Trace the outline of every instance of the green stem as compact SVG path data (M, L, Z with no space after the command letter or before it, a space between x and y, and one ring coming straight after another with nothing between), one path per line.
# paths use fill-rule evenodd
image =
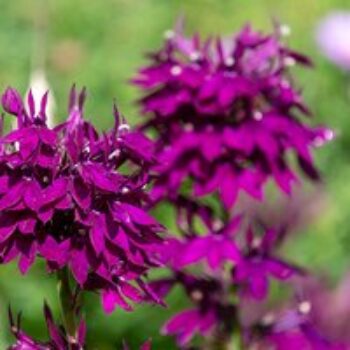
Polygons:
M70 285L68 269L64 268L59 270L57 274L58 280L58 291L61 310L64 325L67 333L70 337L74 338L76 335L76 326L77 328L75 309L73 303L73 294Z
M241 330L239 330L233 335L237 337L235 340L237 341L237 343L236 348L241 350L245 350L246 348L245 343L243 337L243 335Z

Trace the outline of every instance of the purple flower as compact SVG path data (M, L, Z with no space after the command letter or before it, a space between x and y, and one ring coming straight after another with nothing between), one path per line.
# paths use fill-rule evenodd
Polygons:
M151 289L161 298L165 297L175 285L180 284L184 290L186 294L193 304L192 308L181 311L168 320L162 329L162 334L175 336L179 345L183 346L189 343L193 337L197 334L204 336L208 336L218 329L221 325L228 334L233 331L233 321L236 316L236 312L235 308L230 301L224 298L225 292L225 288L221 280L211 277L197 277L193 275L181 272L176 272L174 277L155 281L150 284Z
M302 271L298 268L282 260L274 255L274 251L279 238L279 231L270 229L264 232L263 236L254 235L252 228L249 228L246 233L245 251L242 255L240 263L235 266L233 270L233 281L236 283L241 294L245 298L252 298L260 300L265 299L268 293L269 281L270 277L283 281L290 279L292 276L300 274Z
M290 193L292 184L298 180L285 157L288 151L294 152L304 173L312 179L318 179L318 174L313 164L311 150L313 146L320 145L333 137L333 132L324 128L311 128L302 122L300 114L309 114L298 90L291 81L289 65L294 64L310 65L308 58L289 49L281 40L279 34L265 35L253 31L248 25L236 35L229 38L214 40L210 38L203 42L197 34L192 38L185 37L180 30L173 32L160 51L149 55L150 64L141 70L133 82L146 93L140 102L144 114L151 115L142 127L155 129L157 133L157 153L161 162L155 169L159 175L153 195L156 200L166 196L175 200L182 185L190 180L196 197L218 191L224 204L229 208L234 204L240 191L244 191L255 198L262 199L264 183L272 177L283 192Z
M320 332L310 319L309 315L311 308L310 303L305 301L300 303L297 308L287 309L276 315L271 314L271 317L267 317L257 329L260 338L255 345L257 349L265 349L272 348L278 350L306 349L329 350L346 350L350 348L348 344L331 339L326 338L324 334Z
M17 322L15 322L11 309L9 311L9 315L12 333L16 339L16 343L9 347L8 350L81 350L85 347L86 327L85 322L82 320L77 330L77 335L73 337L63 333L63 328L56 325L53 319L52 314L48 306L45 303L44 310L45 318L50 340L46 342L40 342L33 339L24 332L20 328L21 314L18 315Z
M306 279L302 279L297 285L298 299L302 301L302 303L309 305L310 312L308 314L309 320L319 332L331 340L346 344L350 347L350 304L349 300L350 276L348 273L340 282L336 288L330 288L326 282L326 281L310 277ZM333 307L325 307L325 305L330 305Z
M282 230L262 228L262 233L256 234L252 224L247 227L240 216L236 216L220 229L211 231L205 235L191 234L182 239L168 239L161 249L161 260L174 271L180 271L189 265L205 261L212 272L216 275L226 266L231 264L233 283L243 298L265 299L268 293L269 281L272 278L282 281L288 280L292 277L300 275L304 272L299 268L283 260L276 255L276 251L279 245L285 237L285 232Z
M83 120L84 90L78 95L73 87L70 97L68 120L52 129L46 125L46 111L47 93L43 96L40 110L36 112L32 94L28 96L29 111L15 107L24 105L17 92L9 88L3 96L4 109L16 115L18 127L0 138L0 262L6 263L18 257L20 271L25 274L38 256L45 258L50 272L68 266L80 288L101 290L103 306L106 312L112 312L116 305L128 310L132 308L126 299L136 302L143 301L146 292L141 278L149 268L160 265L152 252L163 241L158 234L163 229L144 209L149 200L145 188L149 181L149 169L153 162L152 143L139 132L130 132L128 126L115 109L115 123L112 129L100 134L91 123ZM125 173L124 167L129 164L133 166Z
M277 349L294 349L343 350L350 349L349 326L349 307L348 296L349 280L348 276L340 283L338 287L333 289L325 287L324 281L309 276L294 280L294 285L296 293L296 300L275 310L270 308L266 305L261 308L260 304L242 304L241 313L247 343L254 346L258 349L272 348Z
M216 315L210 310L202 314L198 309L188 309L183 311L182 311L174 316L166 323L162 329L162 334L167 335L176 335L178 344L182 346L186 344L193 338L196 333L200 334L202 336L206 336L212 331L215 326L217 322Z
M167 335L176 335L177 343L181 346L185 345L193 338L196 333L206 336L214 330L218 322L218 313L221 308L220 302L218 296L222 290L219 282L214 280L207 280L194 277L194 276L182 273L178 273L172 281L171 288L176 283L180 283L185 290L190 299L195 303L195 308L184 310L173 316L162 328L162 334ZM164 296L164 284L166 287L166 292L169 292L169 280L161 280L152 283L152 288L161 292L160 297Z
M21 96L20 95L16 90L12 88L8 88L4 94L2 96L1 102L3 107L6 112L15 115L17 115L23 112L24 112L24 108Z
M176 335L179 345L188 344L195 334L205 337L209 334L224 328L228 335L232 333L234 325L239 327L243 326L238 319L239 304L248 300L257 300L261 302L267 298L269 290L269 280L273 278L281 281L285 281L302 274L302 270L276 256L276 250L286 237L284 230L275 230L258 227L254 228L251 222L247 225L241 216L235 216L220 228L214 229L215 223L208 220L209 232L201 235L190 227L194 216L198 215L203 219L207 220L210 216L209 212L203 213L203 207L197 206L187 212L187 228L191 234L181 239L174 238L168 240L162 247L161 258L173 271L174 277L152 282L149 287L162 300L176 284L180 284L185 290L194 307L187 309L172 317L163 328L163 334ZM186 273L184 268L190 265L205 260L204 272L194 275ZM180 217L179 219L183 226L186 219Z
M313 180L318 180L319 176L312 157L312 148L321 145L333 138L333 131L322 127L311 128L301 119L310 113L292 79L290 66L296 64L312 66L308 58L288 48L281 39L280 27L272 36L257 33L247 26L231 38L201 40L198 34L189 39L183 35L180 28L168 33L163 49L148 55L150 62L133 81L145 93L139 102L147 119L139 129L152 131L155 136L155 154L160 163L150 167L155 173L155 186L151 196L154 202L166 199L175 207L177 218L176 222L183 238L170 238L156 253L160 260L167 264L173 272L174 277L151 283L150 288L161 300L177 283L183 287L193 306L174 316L164 326L163 333L175 335L180 346L186 346L196 334L217 339L231 335L235 329L244 330L239 318L240 302L251 299L260 301L267 300L270 278L285 281L304 272L300 269L279 258L275 252L285 236L285 232L267 229L261 224L255 232L254 219L244 225L234 215L232 208L242 191L259 200L264 199L264 188L267 181L274 180L281 191L291 195L292 185L299 180L286 154L293 153L303 173ZM183 269L204 261L204 270L194 269L196 276Z
M350 33L350 12L343 11L336 11L327 15L319 24L316 33L316 40L322 52L328 59L341 68L345 70L350 70L350 38L349 40Z
M326 341L318 334L314 334L312 329L305 329L304 332L294 329L290 331L279 332L272 334L266 338L265 342L264 342L257 347L257 349L264 349L287 350L300 349L335 350L345 350L349 348L347 346Z
M216 271L226 263L239 264L241 257L241 253L234 239L234 235L238 228L240 221L240 217L234 217L225 227L218 230L211 230L205 235L200 236L196 235L186 236L184 240L169 239L162 248L163 259L175 270L181 269L189 265L205 260L212 271Z

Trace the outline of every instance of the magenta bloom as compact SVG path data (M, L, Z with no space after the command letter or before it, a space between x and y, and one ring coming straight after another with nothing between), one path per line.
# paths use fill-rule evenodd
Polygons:
M163 228L143 209L149 198L144 190L149 181L148 170L153 162L152 143L140 133L131 131L115 110L115 123L112 129L100 134L92 124L83 119L84 89L78 97L73 87L70 98L68 120L51 130L46 124L45 108L48 94L43 96L40 110L35 112L32 95L28 97L29 111L25 110L22 100L14 89L7 89L2 98L3 109L17 118L17 128L0 138L0 261L5 264L18 257L20 271L25 274L37 256L44 257L50 272L68 266L81 288L101 290L104 310L111 313L116 305L128 310L132 309L126 299L139 302L144 299L145 290L141 278L148 268L158 264L153 255L152 249L162 242L158 234ZM124 164L132 164L132 170L125 172ZM134 280L141 288L135 287Z
M265 299L269 290L269 280L273 278L284 282L293 276L303 273L300 269L275 256L275 252L279 237L279 231L270 229L265 231L262 237L254 234L250 227L246 233L246 244L240 263L235 266L233 270L233 281L238 287L239 291L244 298L251 298L259 300Z
M299 297L304 303L304 305L310 305L310 311L308 314L310 321L319 332L331 341L343 344L347 344L350 350L350 303L349 299L350 277L348 273L338 285L336 288L331 288L323 281L311 277L307 279L303 279L301 284L296 285L300 295ZM331 305L331 307L325 307L325 305Z
M176 336L177 342L181 347L189 343L196 334L207 336L213 332L220 323L227 327L228 331L232 331L232 325L231 321L235 316L235 311L231 304L223 298L224 292L223 287L218 279L212 278L204 278L196 277L192 275L179 272L171 279L158 280L151 284L152 288L160 297L164 297L171 289L176 284L181 284L187 295L194 305L192 308L184 310L173 316L162 328L162 334Z
M166 323L162 329L162 333L165 335L176 335L178 345L185 345L194 337L196 333L204 337L211 333L215 327L217 323L217 319L215 314L210 310L202 314L198 309L188 309L183 311L182 311L174 316Z
M216 231L212 231L205 235L188 235L181 239L169 239L162 247L162 261L168 265L174 271L180 271L186 267L193 264L204 262L213 273L220 273L220 269L230 266L232 273L232 283L243 298L251 298L261 300L265 299L268 295L270 279L275 279L281 281L288 281L291 277L303 274L301 269L286 261L278 257L276 253L278 246L285 237L282 230L262 228L264 233L256 234L251 224L246 228L240 216L232 218L224 227Z
M197 34L192 38L186 38L179 29L167 39L161 50L148 56L151 63L141 70L133 82L144 91L144 96L140 101L143 113L149 115L149 119L142 127L157 130L157 150L160 163L156 168L159 176L154 193L155 199L166 197L175 199L183 183L191 182L196 197L218 191L224 204L229 208L233 205L240 191L244 191L256 199L263 199L263 186L269 178L274 179L282 191L290 194L292 183L298 179L286 159L286 152L293 151L303 172L312 179L318 179L318 173L314 167L311 152L313 146L320 145L333 136L332 131L322 128L311 128L302 121L302 114L309 114L300 94L290 77L290 64L310 65L308 58L291 50L283 43L278 34L264 35L253 31L248 25L241 32L229 38L202 41Z
M196 235L187 236L182 240L171 239L163 248L163 254L170 257L168 262L174 270L177 270L198 262L205 261L211 270L216 271L225 264L228 263L235 265L239 264L241 260L241 252L236 242L234 236L238 228L240 221L240 217L234 217L225 227L218 230L211 230L205 235L200 236Z
M348 275L334 290L325 287L324 283L311 276L305 278L295 279L294 284L296 295L296 300L276 310L267 310L267 304L261 308L256 304L243 305L241 313L245 331L245 338L247 343L258 349L267 349L272 348L277 350L294 349L339 350L350 350L349 324L349 303L348 299L349 281Z
M258 344L256 348L262 350L272 348L278 350L307 349L328 350L346 350L350 348L347 344L326 338L323 332L321 334L310 319L309 313L311 310L308 302L304 302L300 304L298 309L285 310L273 320L271 324L267 323L261 326L259 332L263 334L262 339Z
M336 11L326 16L319 24L316 33L316 40L322 52L328 59L341 68L347 71L350 70L350 12L342 11Z
M55 324L49 307L45 303L44 310L45 318L50 340L46 342L40 342L33 339L21 330L20 324L21 318L19 313L19 315L16 323L10 309L9 314L11 330L16 339L16 343L9 347L8 350L69 350L67 349L76 350L81 350L85 347L86 329L85 321L81 321L75 337L67 336L69 335L63 333L63 328L62 328Z

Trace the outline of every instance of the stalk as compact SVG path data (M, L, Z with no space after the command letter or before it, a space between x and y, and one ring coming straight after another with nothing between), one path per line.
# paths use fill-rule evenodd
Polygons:
M70 284L69 277L68 269L65 267L57 272L58 282L58 292L61 311L64 326L69 337L73 339L76 335L77 326L75 309L74 304L74 296L72 292Z

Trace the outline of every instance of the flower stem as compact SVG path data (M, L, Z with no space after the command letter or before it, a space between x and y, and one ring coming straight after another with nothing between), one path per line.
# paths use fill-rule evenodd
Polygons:
M61 310L64 326L66 330L68 336L74 338L76 335L76 328L77 326L76 321L76 317L74 303L74 297L71 289L68 270L67 268L62 268L64 269L59 270L57 274L58 280L58 292Z

